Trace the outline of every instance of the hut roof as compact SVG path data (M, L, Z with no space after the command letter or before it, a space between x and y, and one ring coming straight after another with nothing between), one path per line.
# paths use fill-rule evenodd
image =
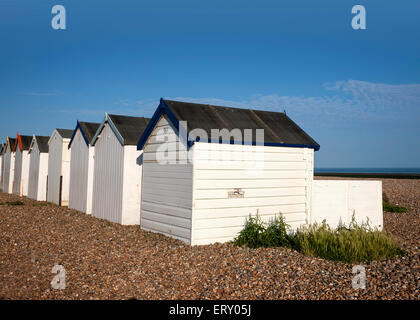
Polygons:
M142 149L146 141L162 114L166 114L177 129L179 126L179 121L187 121L187 126L186 130L188 134L194 129L199 128L204 130L207 134L209 142L219 143L219 141L211 141L211 129L228 129L229 131L233 129L239 129L245 138L245 129L251 129L253 141L243 141L248 144L255 143L256 129L264 129L264 145L271 146L305 147L319 150L319 144L313 139L283 112L264 111L260 110L235 108L169 100L161 99L160 104L144 133L138 143L138 149Z

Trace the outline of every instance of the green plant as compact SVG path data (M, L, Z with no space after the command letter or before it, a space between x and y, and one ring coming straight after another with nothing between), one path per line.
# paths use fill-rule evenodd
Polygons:
M251 248L265 247L264 240L264 236L265 228L262 221L257 214L254 218L250 215L245 224L244 229L240 231L239 235L235 238L234 243L240 246L246 245Z
M407 208L402 206L390 204L390 203L383 202L383 211L388 212L404 213L407 212Z
M282 246L291 247L293 244L293 239L287 232L291 229L285 221L281 214L275 217L267 224L263 222L258 214L255 217L249 216L243 229L234 240L234 243L240 246L246 245L251 248L266 247L275 247Z
M286 247L293 247L293 237L289 235L290 227L285 221L282 215L276 216L270 222L265 229L265 232L263 232L263 242L266 247L273 247L277 246Z
M295 235L297 246L297 250L307 255L320 257L329 260L342 261L350 263L358 263L369 262L375 260L383 260L388 259L403 253L392 236L384 231L370 228L367 224L358 225L353 221L348 228L331 229L324 221L322 224L316 224L299 228Z
M390 203L388 198L386 194L384 192L383 194L383 211L388 212L403 213L407 212L407 208L403 206L395 205Z
M7 201L6 204L9 205L16 206L20 205L24 205L25 204L21 201L17 200L18 201Z
M266 247L287 247L292 248L306 255L313 256L317 256L329 260L342 261L350 263L358 262L369 262L373 260L384 260L403 253L392 236L384 231L380 231L369 226L369 221L357 225L354 216L349 226L341 225L334 229L329 226L324 220L322 224L316 224L301 227L294 233L290 233L290 227L285 221L283 216L276 217L267 224L263 223L257 212L256 217L249 216L244 228L233 241L237 245L241 246L245 245L251 248Z
M35 207L36 206L47 206L48 204L48 202L44 201L40 201L42 202L36 202L31 205Z

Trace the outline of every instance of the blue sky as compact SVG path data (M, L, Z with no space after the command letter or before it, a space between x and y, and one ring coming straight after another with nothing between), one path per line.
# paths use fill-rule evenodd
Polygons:
M178 1L41 1L1 0L0 5L0 140L15 133L49 135L55 127L74 128L77 120L100 122L106 112L130 115L151 116L161 97L241 107L282 111L286 109L288 115L310 134L322 147L315 157L315 167L420 167L420 1L414 1L302 1L248 1L244 0ZM57 4L65 5L67 30L54 30L51 26L51 8ZM351 29L352 5L365 5L367 30Z

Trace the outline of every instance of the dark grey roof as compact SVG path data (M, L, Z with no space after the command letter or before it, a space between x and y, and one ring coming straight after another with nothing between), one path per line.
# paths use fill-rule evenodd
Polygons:
M196 128L201 128L207 132L209 139L211 138L211 129L221 129L225 128L229 130L236 128L241 130L244 135L244 129L264 129L264 144L281 144L313 146L319 148L318 144L284 113L280 112L276 112L218 106L168 100L163 100L179 121L187 121L187 133ZM253 138L255 142L255 131L253 131Z
M33 138L33 136L26 136L20 135L20 139L22 143L22 149L25 150L29 150L31 142Z
M73 131L74 130L68 129L64 129L56 128L57 132L59 133L62 138L66 138L70 139L72 137Z
M48 136L35 136L36 141L38 146L38 148L41 153L48 153L49 149L48 140L49 142L50 137Z
M124 145L136 145L148 124L150 120L149 118L140 117L136 117L117 115L113 115L109 114L109 117L124 140Z
M89 143L91 141L100 125L100 123L84 122L79 122Z
M16 139L14 138L9 138L10 146L11 151L13 151L14 146L16 142Z

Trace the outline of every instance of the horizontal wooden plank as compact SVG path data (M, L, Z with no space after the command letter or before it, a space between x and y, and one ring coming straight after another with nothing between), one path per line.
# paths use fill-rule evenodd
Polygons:
M171 193L172 192L179 192L184 194L188 194L190 198L192 193L192 188L191 184L165 184L165 185L154 182L154 180L152 180L147 183L147 187L142 188L142 192L148 192L154 194L164 193L167 192Z
M218 242L223 243L229 241L231 241L237 236L241 229L237 228L234 230L227 231L211 232L205 232L205 229L198 232L197 237L194 232L194 239L192 243L194 245L206 245ZM290 227L294 230L306 223L300 222L294 222L290 223Z
M237 217L230 217L216 218L198 219L198 218L194 220L194 226L195 230L202 229L214 228L235 227L244 227L247 220L250 216L241 216ZM287 214L283 215L286 221L286 222L291 221L305 221L306 217L305 212L295 213ZM259 215L261 219L264 223L268 223L274 219L275 215Z
M287 196L277 197L255 198L247 198L245 194L244 198L218 199L209 199L195 200L192 206L196 209L203 209L226 208L235 208L255 206L274 206L300 204L304 204L306 200L306 196Z
M188 155L183 152L179 153L177 152L174 154L170 154L163 152L156 152L154 153L144 153L143 156L143 160L146 161L157 161L164 162L161 164L165 164L170 163L174 160L185 160L185 163L191 163L191 161L189 161Z
M158 222L164 224L172 225L177 226L183 228L190 229L191 225L191 220L183 217L179 217L171 215L162 214L154 212L143 210L142 210L141 214L141 218L146 220Z
M228 170L261 169L268 170L306 170L308 164L304 161L280 161L276 162L254 161L218 161L216 160L212 161L194 161L194 170L200 170L204 169L209 170L217 170L221 169Z
M191 172L155 172L157 171L147 172L145 170L144 175L145 177L150 179L153 178L158 178L167 179L167 181L169 181L181 179L192 179Z
M142 205L141 210L144 210L163 214L167 214L170 212L171 215L181 217L187 218L189 219L190 218L192 213L192 209L190 208L182 208L178 207L170 206L160 203L147 202L142 200Z
M305 195L305 187L285 187L281 188L248 188L242 189L245 193L245 197L249 198L262 197L290 196ZM232 191L232 189L225 188L223 189L199 189L195 190L195 200L206 199L224 199L228 198L228 192Z
M195 161L200 160L235 161L304 161L303 153L259 153L235 151L213 152L206 152L194 150L194 154L193 157Z
M180 227L166 224L150 220L143 218L141 218L141 228L155 232L161 233L166 235L169 236L175 236L180 238L184 240L185 241L190 241L190 236L191 234L190 229Z
M233 240L234 237L230 236L228 237L223 237L213 238L195 239L192 244L193 245L208 245L216 243L224 243Z
M212 239L225 237L229 237L232 239L237 236L237 235L243 228L243 226L239 226L235 227L220 228L206 229L200 229L194 230L194 238L195 240L206 239Z
M253 179L289 179L306 178L306 170L286 170L280 171L250 170L227 170L221 169L219 170L196 170L194 173L195 180L214 180L218 179L227 180L244 180L252 178Z
M145 147L144 152L144 153L165 152L176 152L180 150L186 152L188 151L186 147L186 146L181 143L177 142L162 142L158 143L149 144Z
M144 165L143 170L143 175L147 175L150 173L162 173L163 176L164 174L165 173L170 172L187 173L192 174L193 168L191 164L168 164L164 165L157 163L148 163Z
M163 184L172 185L176 185L187 186L192 187L192 182L191 178L187 178L168 179L164 177L153 177L145 176L147 177L143 177L143 185L146 189L147 187L149 182L160 184L165 185Z
M233 208L203 208L194 210L194 219L198 219L215 218L244 216L255 215L258 213L260 215L273 215L294 213L305 212L306 208L306 204L295 204L291 205L262 206L237 207Z
M306 180L301 178L299 179L255 179L233 180L224 180L202 179L196 180L194 183L196 189L214 189L237 188L268 188L293 187L306 186Z
M182 196L176 195L172 193L168 193L162 192L162 193L158 195L147 193L143 193L142 198L147 202L159 203L157 204L163 203L168 206L174 206L184 208L191 208L192 204L192 201L191 194Z
M260 152L262 151L268 153L299 153L303 154L305 148L284 147L280 147L258 146L252 145L224 144L198 142L194 144L199 152L208 150L209 151L237 151L256 152ZM313 149L307 149L309 153L312 152L313 154Z

